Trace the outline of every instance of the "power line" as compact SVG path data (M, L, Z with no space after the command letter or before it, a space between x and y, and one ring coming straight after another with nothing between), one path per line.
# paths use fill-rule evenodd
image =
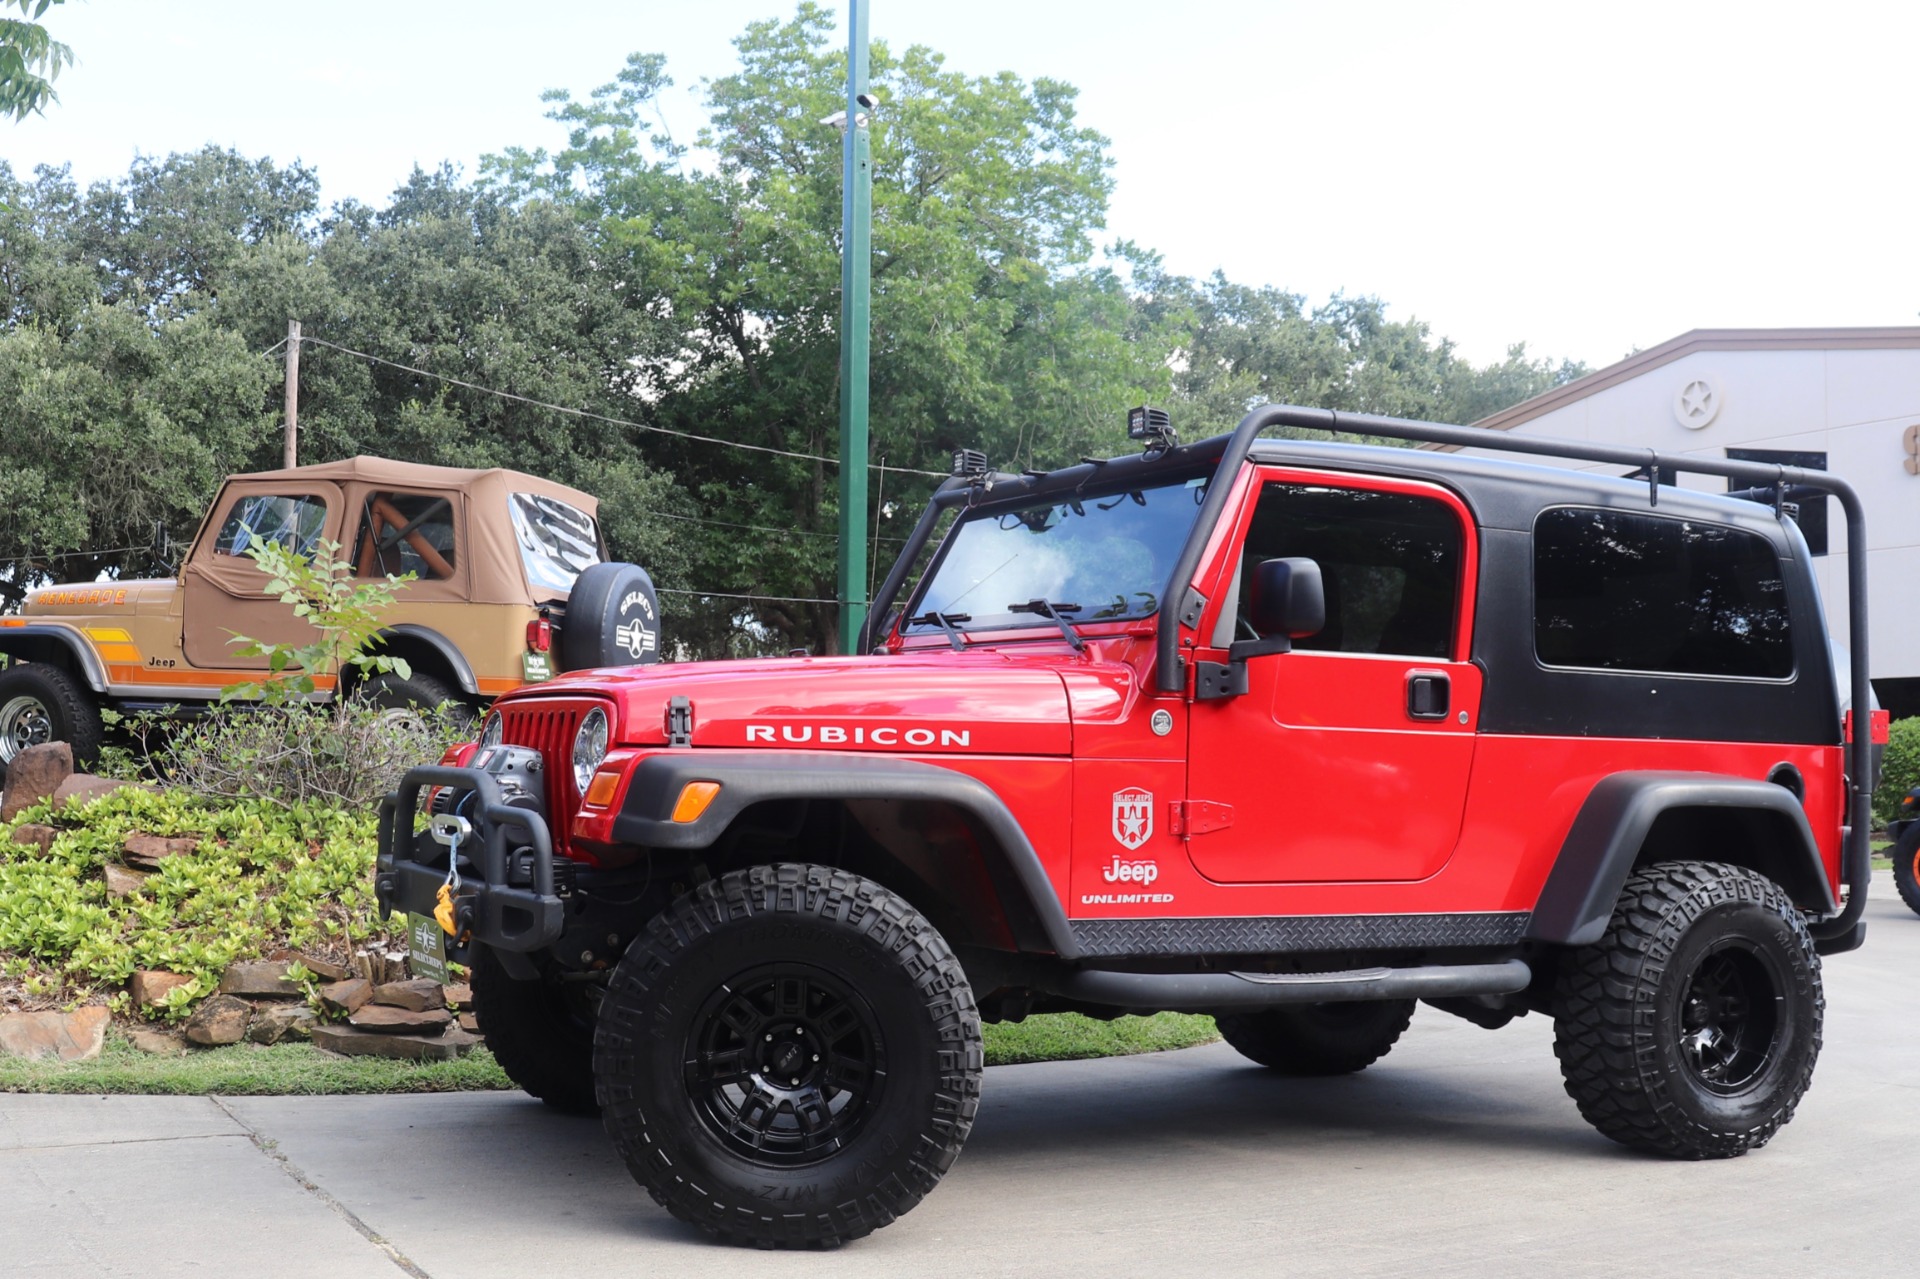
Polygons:
M837 458L722 439L633 421L543 401L397 362L314 337L303 337L300 341L328 348L358 358L481 393L563 414L704 443L832 465L840 464ZM890 468L869 463L869 468L945 479L943 473L907 468Z
M656 592L662 594L675 594L711 598L772 602L797 602L827 604L839 604L839 600L822 598L769 596L657 587Z

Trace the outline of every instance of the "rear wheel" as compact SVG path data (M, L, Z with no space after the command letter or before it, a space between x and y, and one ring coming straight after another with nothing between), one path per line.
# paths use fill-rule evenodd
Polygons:
M5 767L25 748L62 740L70 745L75 767L84 770L97 760L104 731L99 707L74 678L59 668L40 662L17 663L0 672L0 777L4 777Z
M1902 900L1913 911L1920 914L1920 822L1916 822L1904 831L1890 854L1895 885Z
M1215 1021L1223 1039L1248 1059L1286 1075L1325 1076L1358 1072L1387 1053L1410 1023L1415 1007L1414 1000L1332 1002L1286 1006L1254 1012L1216 1016Z
M597 1113L592 1074L593 1028L584 1008L574 1002L573 994L559 983L540 980L518 981L511 978L490 947L477 947L471 976L479 1028L501 1069L516 1085L555 1109L569 1114L586 1115Z
M1567 1090L1585 1118L1607 1137L1634 1148L1686 1159L1733 1157L1764 1144L1789 1120L1810 1082L1821 1041L1824 1004L1818 955L1800 912L1777 884L1749 869L1712 863L1680 862L1649 866L1628 878L1602 941L1569 953L1555 993L1556 1048Z
M983 1056L980 1023L966 976L940 933L903 898L849 872L813 865L773 865L733 872L688 894L657 916L620 962L601 1006L594 1068L606 1128L632 1173L667 1210L726 1241L768 1247L821 1246L864 1236L915 1206L956 1160L977 1111Z
M426 674L414 673L404 678L394 672L372 676L359 686L354 695L368 704L427 727L437 714L460 726L471 723L475 717L473 710L439 679Z

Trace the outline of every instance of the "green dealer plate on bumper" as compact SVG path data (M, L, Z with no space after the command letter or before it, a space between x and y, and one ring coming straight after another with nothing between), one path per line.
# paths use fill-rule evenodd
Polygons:
M445 944L446 934L432 915L411 915L409 919L409 965L412 975L417 978L427 978L443 984L448 981Z

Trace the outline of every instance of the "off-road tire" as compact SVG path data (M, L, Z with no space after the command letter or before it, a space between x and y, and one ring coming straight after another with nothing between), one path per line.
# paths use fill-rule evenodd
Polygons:
M372 676L359 685L352 695L369 705L398 713L414 711L447 717L454 724L464 726L476 719L473 710L444 683L433 676L416 672L404 678L395 673L385 673Z
M1916 913L1920 913L1920 821L1906 828L1890 853L1894 881L1901 900Z
M604 1125L633 1176L670 1212L725 1242L773 1248L827 1246L864 1236L912 1208L937 1184L959 1154L977 1113L983 1054L979 1016L964 972L940 933L903 898L853 873L817 865L779 864L732 872L679 898L653 920L619 963L601 1005L593 1064Z
M476 1015L487 1046L505 1074L520 1088L560 1112L577 1115L598 1114L592 1073L593 1029L580 1011L569 1005L567 990L544 980L520 981L512 979L490 947L477 947L471 976Z
M1605 1136L1636 1149L1683 1159L1727 1158L1763 1145L1790 1119L1811 1078L1821 1041L1824 1002L1818 954L1799 910L1776 883L1749 869L1706 862L1672 862L1645 867L1628 878L1602 941L1567 954L1555 991L1555 1047L1567 1090L1586 1119Z
M1250 1013L1222 1014L1214 1019L1223 1039L1243 1056L1282 1074L1301 1077L1342 1075L1357 1072L1385 1055L1409 1025L1417 1001L1405 1000L1345 1001L1279 1007Z
M81 684L60 668L43 662L21 662L0 671L0 779L4 778L7 764L22 748L43 742L64 741L69 744L76 769L84 769L97 762L105 730L99 707Z

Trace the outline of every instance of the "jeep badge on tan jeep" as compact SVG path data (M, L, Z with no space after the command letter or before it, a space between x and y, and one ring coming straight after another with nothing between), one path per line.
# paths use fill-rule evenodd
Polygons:
M383 807L377 889L382 908L426 915L457 876L447 954L472 966L480 1021L501 1067L528 1092L565 1111L597 1112L631 1172L669 1212L732 1242L794 1248L851 1240L895 1220L935 1187L966 1143L982 1087L981 1024L1051 1011L1209 1013L1230 1046L1280 1076L1347 1074L1388 1053L1420 1003L1491 1029L1532 1013L1551 1017L1565 1089L1596 1129L1635 1150L1684 1159L1735 1157L1772 1139L1809 1087L1822 1035L1821 959L1862 943L1874 755L1860 502L1833 474L1304 409L1266 406L1225 435L1183 444L1159 409L1131 414L1141 453L1009 476L962 450L881 587L856 655L580 670L502 696L476 742L411 772ZM1782 497L1796 485L1836 495L1846 515L1850 668L1838 675L1805 544ZM1493 457L1494 452L1727 478L1753 491L1725 497ZM414 829L425 789L473 832L453 849ZM1259 437L1269 428L1381 437L1453 451Z

